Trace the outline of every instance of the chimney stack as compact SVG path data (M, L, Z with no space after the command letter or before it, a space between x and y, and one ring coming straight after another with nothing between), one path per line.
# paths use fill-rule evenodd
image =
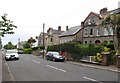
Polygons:
M58 29L58 31L61 31L61 26L59 26Z
M102 14L106 13L108 9L106 8L104 8L100 10L100 14Z
M66 31L68 31L68 26L66 26Z

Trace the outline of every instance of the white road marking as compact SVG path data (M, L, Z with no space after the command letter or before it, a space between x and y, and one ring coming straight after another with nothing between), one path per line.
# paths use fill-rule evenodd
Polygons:
M67 72L65 70L61 69L58 68L53 66L47 65L45 66L58 70L63 72Z
M35 60L32 60L34 62L39 63L41 63Z
M15 81L13 76L7 63L4 64L7 66L9 74L10 74L12 82L13 81Z
M97 80L87 77L85 77L83 78L91 81L94 81L100 83L104 83Z

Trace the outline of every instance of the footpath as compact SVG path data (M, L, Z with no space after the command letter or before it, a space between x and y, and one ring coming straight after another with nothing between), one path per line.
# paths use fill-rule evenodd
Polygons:
M1 51L0 49L0 82L11 81L13 81L10 75L10 73L6 63L4 59L4 56L2 52Z
M66 62L68 63L77 65L81 66L94 68L107 70L110 71L116 72L120 73L120 68L118 68L114 65L104 66L96 64L87 63L79 62L67 61Z

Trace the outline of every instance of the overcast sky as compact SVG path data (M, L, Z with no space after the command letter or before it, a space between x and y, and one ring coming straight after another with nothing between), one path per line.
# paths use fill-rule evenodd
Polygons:
M99 13L99 10L107 6L108 10L112 10L118 8L118 4L119 0L0 0L0 15L2 15L5 13L9 14L8 15L8 19L11 19L15 25L19 28L15 29L14 28L15 34L11 35L5 35L4 39L3 37L2 40L3 44L5 44L10 41L14 44L17 44L18 40L19 37L21 41L24 41L31 37L34 37L39 35L42 30L42 24L45 23L45 33L49 27L51 27L55 29L57 29L58 26L61 26L62 30L65 30L65 27L68 26L70 27L80 25L81 21L83 21L88 15L91 11L98 13Z

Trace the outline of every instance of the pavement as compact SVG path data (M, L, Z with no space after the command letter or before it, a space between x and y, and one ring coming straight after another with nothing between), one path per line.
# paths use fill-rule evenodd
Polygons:
M118 67L115 65L103 66L98 64L94 64L81 62L67 61L65 62L67 63L81 66L94 68L107 70L110 71L116 72L120 73L120 68L116 68ZM42 58L41 56L37 56L37 57Z
M104 66L100 65L87 63L79 62L67 61L66 62L68 63L77 65L81 66L94 68L107 70L110 71L116 72L120 73L120 68L116 68L118 67L115 65Z
M11 78L10 72L8 67L7 64L4 59L3 53L0 49L0 82L7 81L13 81Z

